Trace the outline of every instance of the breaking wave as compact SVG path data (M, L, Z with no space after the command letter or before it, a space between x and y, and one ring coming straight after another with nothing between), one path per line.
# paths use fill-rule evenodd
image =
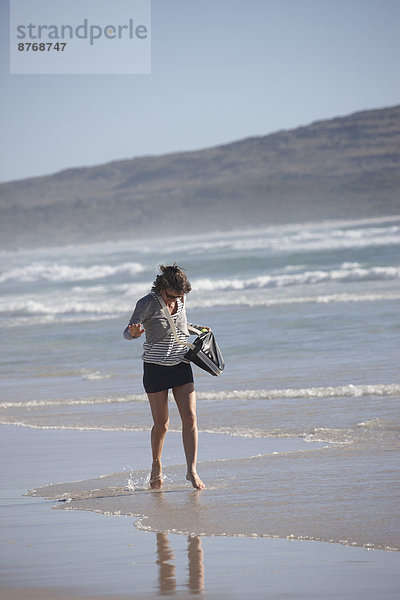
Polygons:
M136 275L144 271L144 267L138 263L125 263L118 265L95 265L88 267L81 267L55 263L45 262L35 262L24 267L14 268L7 271L0 275L0 284L8 281L33 282L42 280L59 283L64 282L86 281L102 279L112 277L119 274Z
M352 385L300 388L243 390L226 390L215 392L209 391L197 392L197 396L200 401L219 401L239 399L263 399L267 400L276 399L289 399L342 397L385 396L393 396L400 395L400 383L385 384ZM54 399L34 400L18 402L0 402L0 409L6 409L15 408L19 409L28 408L39 408L57 406L98 405L140 402L147 402L147 394L133 394L124 396L93 397L73 399Z
M280 296L261 294L263 290L293 288L304 286L316 291L319 284L331 285L356 282L395 281L400 280L400 266L391 266L364 268L357 263L343 263L340 268L330 270L298 271L292 266L293 272L260 275L248 278L204 278L193 281L194 292L188 297L187 309L223 306L269 306L308 303L357 302L400 299L400 291L377 291L341 292L336 288L334 293L326 293L330 290L325 286L323 294ZM62 289L49 294L36 294L4 295L0 300L0 314L10 313L21 318L28 315L45 318L50 322L55 315L81 319L83 314L87 320L96 315L108 318L123 316L131 312L135 300L149 291L148 283L138 282L129 284L104 284L92 287L74 286L67 295ZM126 269L138 273L143 267L134 263L126 263L117 267L101 270L102 276ZM76 277L95 277L99 267L95 267L88 269L82 269L75 273ZM21 320L14 319L2 324L11 327L21 324ZM23 271L22 277L33 277L33 271ZM57 274L53 272L54 277L67 277L67 272ZM37 271L37 278L45 277L45 271ZM72 270L68 276L73 277Z
M344 263L340 269L307 271L299 273L289 273L270 275L263 275L252 278L248 278L224 279L214 280L207 278L196 280L193 285L194 289L199 292L239 290L300 285L309 285L330 282L350 282L386 280L400 279L400 267L395 266L363 268L361 266Z
M374 247L400 245L400 237L399 214L391 216L370 218L354 220L333 220L316 223L305 223L278 225L248 230L237 230L195 234L191 234L190 238L185 236L172 239L174 244L178 243L182 251L190 255L200 255L214 252L235 251L255 251L262 250L275 255L283 255L293 252L307 252L337 250L361 249L369 246ZM152 249L159 251L172 241L169 237L152 240L151 246L142 243L134 250L138 252L147 252ZM113 245L119 249L133 248L133 240L123 240Z

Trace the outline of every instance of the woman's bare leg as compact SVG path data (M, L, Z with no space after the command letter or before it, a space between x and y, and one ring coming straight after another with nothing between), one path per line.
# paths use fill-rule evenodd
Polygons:
M204 489L204 485L197 473L197 456L198 436L196 410L196 396L193 383L189 383L173 388L173 393L182 421L182 432L183 442L187 465L187 473L186 477L196 489Z
M150 480L150 487L153 489L158 489L162 487L162 465L161 460L163 445L166 433L168 429L169 422L168 399L168 390L164 390L156 393L148 393L148 397L151 409L154 424L151 431L152 465Z

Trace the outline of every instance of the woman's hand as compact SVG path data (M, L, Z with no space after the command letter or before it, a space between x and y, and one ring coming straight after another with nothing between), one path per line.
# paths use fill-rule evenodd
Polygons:
M128 327L130 334L132 338L138 338L143 334L145 330L142 327L141 323L135 324L134 322L132 325L128 325Z

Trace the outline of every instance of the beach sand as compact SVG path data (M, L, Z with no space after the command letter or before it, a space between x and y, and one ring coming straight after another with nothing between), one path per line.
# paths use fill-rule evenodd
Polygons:
M132 461L133 448L137 454L134 459L136 467L145 468L147 435L136 432L88 432L33 429L15 426L1 426L1 452L2 472L1 497L3 520L1 536L2 561L0 599L5 600L84 598L153 598L165 596L184 598L199 594L206 598L248 598L397 599L400 582L400 553L345 546L335 543L281 539L221 536L190 536L171 533L139 530L134 526L135 518L130 516L110 516L82 510L51 510L57 503L52 500L24 496L29 489L52 483L80 480L118 472ZM194 492L188 485L176 492L191 497L208 492Z
M103 595L99 596L89 595L84 596L78 593L72 593L62 589L42 588L0 588L0 600L69 600L73 598L79 598L79 600L117 600L125 598L127 596Z

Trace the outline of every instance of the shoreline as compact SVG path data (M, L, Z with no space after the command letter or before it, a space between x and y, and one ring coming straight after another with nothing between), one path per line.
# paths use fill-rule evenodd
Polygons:
M73 588L33 588L29 587L25 588L15 587L0 587L0 600L68 600L72 599L77 600L127 600L127 595L101 595L83 594ZM130 595L130 600L140 600L140 597L134 597Z
M106 472L117 472L128 460L133 445L139 453L135 458L135 464L147 464L148 435L137 434L94 432L49 431L2 425L2 445L7 447L7 453L1 452L5 462L1 498L4 521L2 535L4 558L1 570L3 585L0 589L0 600L66 600L70 598L87 599L157 598L167 593L180 598L200 593L206 599L261 597L273 600L281 594L288 598L307 598L317 593L319 598L328 600L360 598L374 600L384 589L386 598L396 598L400 580L400 553L310 540L295 540L272 537L210 536L188 536L176 530L165 533L138 529L135 517L122 515L117 518L84 510L53 510L54 500L24 496L29 489L57 481L78 481L90 475L100 477ZM171 497L184 499L195 496L200 504L202 495L185 488L181 494L171 493Z

